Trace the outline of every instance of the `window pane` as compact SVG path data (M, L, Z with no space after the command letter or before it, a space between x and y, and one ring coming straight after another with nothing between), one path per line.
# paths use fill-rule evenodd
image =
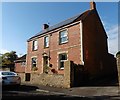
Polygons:
M34 41L34 45L37 46L37 41Z
M37 46L34 46L34 50L37 50Z
M25 67L26 63L25 62L21 62L21 66L24 67Z
M2 72L2 75L17 75L15 73L9 72Z
M48 36L44 38L45 47L49 47L49 37Z
M36 39L34 42L33 40L33 50L37 50L38 46L38 43Z
M67 54L65 52L64 54L60 54L60 60L67 60Z
M61 41L62 43L67 41L67 37L63 37L62 39L61 37Z
M64 43L68 41L68 34L66 30L61 32L60 33L60 43Z
M64 62L60 62L60 68L64 68Z
M67 32L66 31L62 31L64 32L61 32L61 37L66 37L67 36Z
M46 36L46 42L50 41L49 40L48 36L47 38Z
M32 67L36 67L37 59L38 58L32 58Z
M67 55L68 54L64 53L59 55L59 59L60 69L63 69L64 67L64 61L67 60Z

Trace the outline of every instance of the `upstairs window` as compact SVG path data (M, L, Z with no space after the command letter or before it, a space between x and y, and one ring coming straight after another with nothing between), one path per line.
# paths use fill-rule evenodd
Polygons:
M64 63L67 59L67 54L65 53L61 53L63 54L59 54L59 67L60 69L64 69Z
M67 30L63 30L65 31L61 31L59 34L59 42L60 44L68 42L68 35Z
M33 42L33 50L37 50L38 48L38 41L36 40L34 41Z
M44 38L44 47L49 47L49 37L47 36L45 37Z

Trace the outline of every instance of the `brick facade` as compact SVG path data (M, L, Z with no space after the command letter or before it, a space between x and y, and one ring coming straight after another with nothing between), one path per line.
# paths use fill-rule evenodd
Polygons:
M27 66L31 66L31 58L33 57L37 57L37 61L38 73L43 73L43 55L42 55L44 52L48 54L49 54L51 59L50 59L49 63L52 64L52 68L56 69L57 70L59 74L63 74L64 70L59 70L58 67L59 69L59 64L58 57L60 53L67 53L68 55L68 60L71 60L78 64L81 64L81 57L80 59L81 52L80 45L81 47L80 42L80 24L78 23L77 25L71 26L67 28L68 34L68 42L64 44L59 44L59 33L60 31L55 32L47 36L49 36L50 37L49 48L44 48L44 37L41 37L37 39L39 45L38 46L38 50L36 51L32 51L32 43L33 41L28 42L28 49L27 62ZM27 67L26 71L29 72L31 72L30 67Z
M25 69L26 65L24 66L25 65L21 65L20 61L19 63L15 63L15 72L20 73L25 73Z
M27 55L27 62L26 73L37 73L42 74L44 71L44 55L48 57L48 67L50 64L50 69L55 69L55 71L59 74L64 74L64 69L59 69L60 63L59 58L59 54L64 53L68 54L67 55L67 60L69 61L73 61L75 64L84 66L84 70L86 74L92 77L95 77L103 75L106 73L110 73L113 71L112 70L111 66L108 67L109 64L110 66L109 60L107 60L109 55L108 51L107 42L107 36L100 19L95 6L95 2L91 3L91 8L80 15L76 17L76 16L72 18L62 22L56 25L57 26L49 27L47 25L47 29L45 29L39 34L32 37L28 40ZM68 34L67 33L68 38L68 42L61 44L60 43L60 32L64 30L66 30ZM32 66L32 60L30 60L34 57L38 58L37 59L36 63L36 67L39 68L35 71L31 70ZM45 37L48 36L49 38L49 47L45 48L44 45L44 37ZM33 41L36 41L34 40L38 41L38 45L37 50L34 50L33 52ZM59 24L63 23L62 24L62 25Z
M26 61L26 54L24 55L21 57L20 57L16 60L15 61L15 67L14 71L18 73L25 73Z

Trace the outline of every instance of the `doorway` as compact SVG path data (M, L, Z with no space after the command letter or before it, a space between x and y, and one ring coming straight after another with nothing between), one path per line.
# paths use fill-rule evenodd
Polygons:
M48 56L43 56L43 73L48 73Z

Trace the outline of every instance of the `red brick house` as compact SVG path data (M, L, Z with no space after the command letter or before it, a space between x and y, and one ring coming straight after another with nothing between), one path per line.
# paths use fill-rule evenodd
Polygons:
M107 40L107 36L102 23L96 9L96 5L95 2L91 2L90 5L90 9L86 11L81 14L75 16L57 24L53 26L50 26L46 24L43 25L43 30L37 34L32 37L28 39L27 44L28 42L27 53L27 60L26 73L30 73L35 72L40 74L45 73L47 68L52 69L52 71L54 71L59 74L64 74L64 62L67 61L72 61L76 64L78 65L82 65L86 74L87 75L91 76L95 76L103 74L107 74L112 73L114 68L110 66L108 66L112 64L108 64L109 60L107 58L112 57L108 52Z
M15 60L15 67L14 71L18 73L25 73L26 61L26 54L22 56Z

